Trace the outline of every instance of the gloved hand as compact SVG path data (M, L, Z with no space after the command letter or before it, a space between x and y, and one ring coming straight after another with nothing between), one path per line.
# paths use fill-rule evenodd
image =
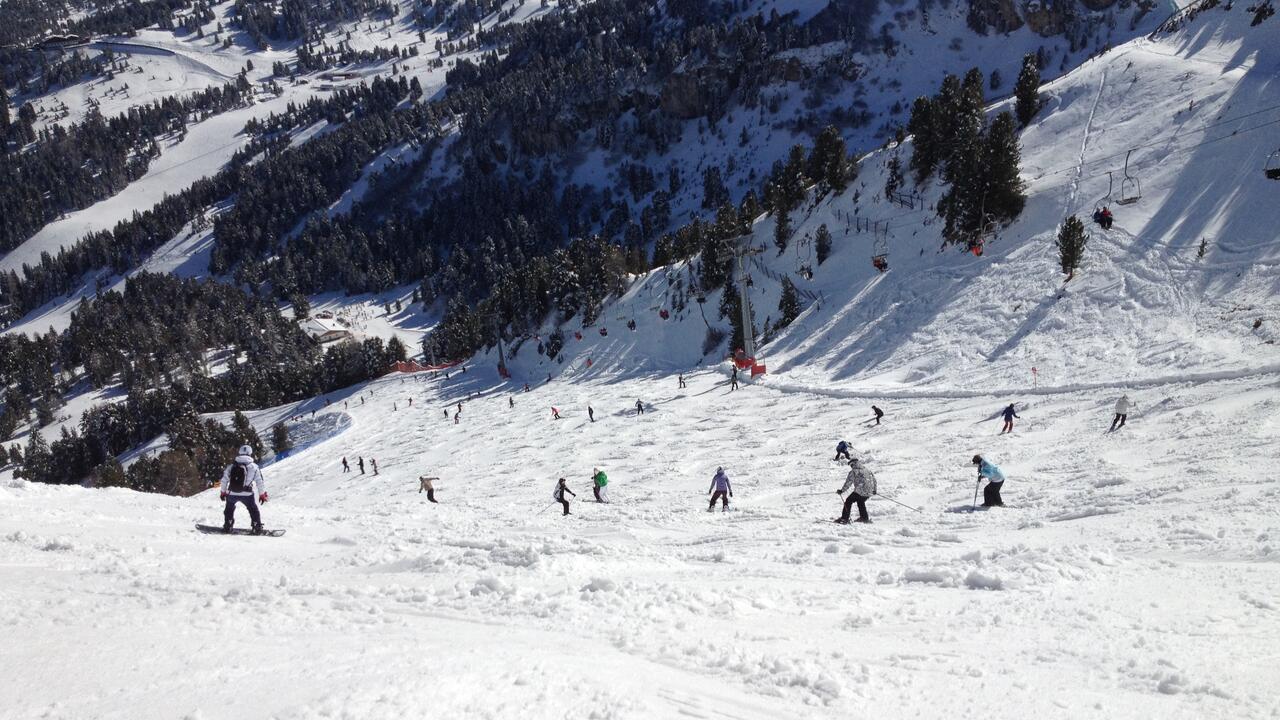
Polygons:
M269 499L268 493L264 492L259 495L259 503L266 503Z
M220 492L220 500L225 501L229 495L225 492Z

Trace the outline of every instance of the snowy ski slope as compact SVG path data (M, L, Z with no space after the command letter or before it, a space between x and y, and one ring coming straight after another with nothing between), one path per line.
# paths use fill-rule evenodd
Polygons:
M1029 209L977 258L939 249L936 220L882 200L884 152L866 157L856 186L795 219L798 238L827 222L836 251L808 283L794 273L805 251L774 255L771 219L758 226L764 266L823 298L763 351L771 375L731 393L722 367L698 367L704 326L696 303L664 322L668 271L651 273L566 346L564 366L535 355L533 339L519 346L510 384L499 383L490 353L448 379L392 376L326 398L252 414L262 430L279 418L317 412L316 445L268 467L267 525L289 530L282 539L204 537L190 526L219 519L216 492L185 499L22 483L0 474L0 599L6 643L0 655L0 716L62 718L841 718L1266 718L1278 714L1280 386L1275 338L1280 183L1263 180L1260 164L1280 133L1280 24L1253 27L1240 7L1210 11L1177 34L1123 45L1043 89L1049 104L1022 138ZM1144 198L1117 210L1113 231L1093 230L1085 265L1064 288L1051 240L1065 212L1089 213L1132 148ZM834 526L844 468L830 459L842 437L879 477L870 526ZM973 512L975 452L1006 470L1005 508ZM890 272L870 267L871 236L843 230L852 213L889 222ZM706 486L721 464L734 480L734 513L705 513ZM757 320L776 312L777 284L755 269ZM610 475L611 505L591 504L587 477L597 465ZM568 519L549 506L557 476L579 494ZM1113 403L1125 391L1136 403L1125 429L1107 434ZM340 457L378 459L379 476L341 473ZM1015 434L998 437L998 409L1019 402ZM421 473L437 475L438 506L415 491ZM873 402L888 412L880 428L865 425ZM713 323L718 296L704 306Z

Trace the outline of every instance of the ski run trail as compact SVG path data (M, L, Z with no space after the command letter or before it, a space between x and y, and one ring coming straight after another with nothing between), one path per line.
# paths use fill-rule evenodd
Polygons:
M397 375L294 405L249 412L263 436L280 419L308 446L264 466L271 497L263 509L266 527L288 530L279 538L203 536L192 526L221 519L216 490L188 498L26 483L0 473L0 718L536 718L1280 718L1280 357L1277 353L1280 187L1260 173L1280 134L1280 21L1251 28L1245 7L1222 6L1170 33L1121 45L1043 87L1046 107L1022 136L1028 209L977 257L938 249L937 186L923 188L925 209L906 209L880 198L891 148L866 156L854 187L811 202L794 215L797 241L781 256L772 251L772 218L756 226L762 269L789 277L816 301L763 348L769 374L731 391L726 366L700 361L705 317L715 323L720 293L679 304L685 264L641 276L578 340L570 322L562 364L538 355L534 337L508 348L512 382L498 380L493 351L472 358L466 373ZM1132 148L1143 199L1118 208L1112 232L1092 226L1084 266L1064 285L1052 241L1065 206L1087 217ZM882 496L869 501L872 525L835 525L846 467L831 459L842 438L876 475ZM973 509L976 452L1003 468L1005 508ZM871 235L857 233L854 217L887 220L890 272L870 268ZM836 239L833 256L803 279L804 243L825 223ZM733 481L732 512L707 512L707 486L720 465ZM758 280L751 291L758 322L777 311L778 283ZM592 503L589 477L596 466L608 473L611 504ZM550 496L559 476L578 494L565 518ZM999 435L999 409L1014 401L1021 417L1011 435ZM1120 394L1134 401L1126 427L1107 433ZM420 474L436 476L437 505L417 491ZM881 426L868 424L872 402L887 411Z

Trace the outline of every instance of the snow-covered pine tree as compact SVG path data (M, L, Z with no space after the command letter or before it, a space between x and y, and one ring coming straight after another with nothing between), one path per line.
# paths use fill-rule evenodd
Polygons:
M293 443L285 423L281 422L273 425L271 440L273 450L277 455L292 449Z
M1039 92L1039 87L1041 83L1041 76L1036 54L1028 53L1024 57L1022 66L1015 87L1015 110L1020 127L1025 127L1034 117L1040 108L1041 100Z
M820 265L830 256L832 248L832 237L825 223L820 225L815 234L815 255L817 264Z
M786 249L792 233L789 210L783 206L777 213L774 237L774 243L778 248L778 254L781 255Z
M1056 244L1059 254L1059 260L1063 273L1070 276L1080 266L1087 241L1087 237L1083 223L1074 215L1067 218L1063 223L1060 229L1056 240Z
M778 308L779 316L775 327L779 329L787 326L797 318L801 311L799 297L797 290L789 276L783 276L782 287Z

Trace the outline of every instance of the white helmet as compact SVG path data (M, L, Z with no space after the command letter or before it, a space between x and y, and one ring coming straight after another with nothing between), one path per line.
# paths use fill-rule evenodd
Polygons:
M247 445L243 445L238 449L238 454L244 456L253 456L253 450L251 446Z

